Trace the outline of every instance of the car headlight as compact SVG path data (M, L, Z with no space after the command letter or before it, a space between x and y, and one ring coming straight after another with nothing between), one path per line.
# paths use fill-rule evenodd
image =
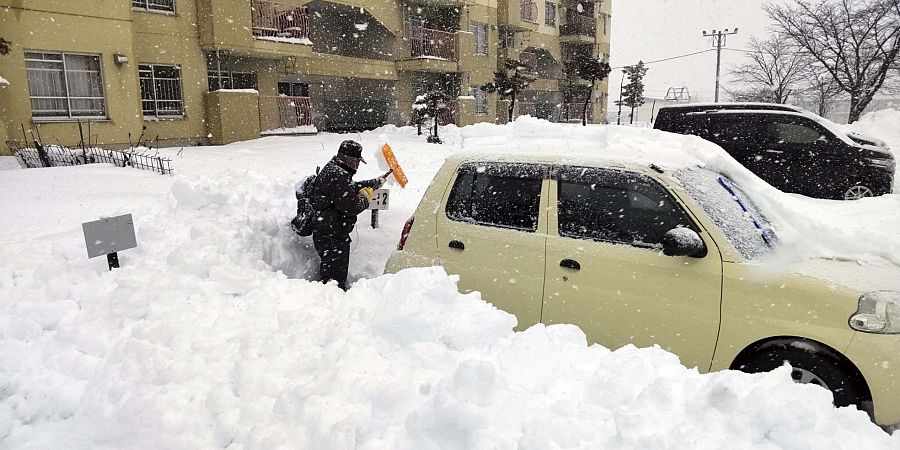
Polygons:
M857 312L850 317L849 324L854 330L868 333L887 334L900 334L900 292L894 291L873 291L860 296Z
M895 162L893 159L871 158L866 158L866 162L869 166L887 169L895 169Z

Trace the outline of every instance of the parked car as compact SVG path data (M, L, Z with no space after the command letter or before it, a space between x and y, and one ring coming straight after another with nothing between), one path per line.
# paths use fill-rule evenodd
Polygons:
M761 178L780 190L817 198L850 200L892 193L896 161L885 142L846 131L826 119L789 105L752 103L732 104L711 104L666 106L660 109L654 127L659 130L682 134L695 135L720 145L733 157Z
M734 369L752 372L773 370L789 360L797 381L818 384L832 391L836 405L857 404L872 411L879 424L900 423L900 273L894 271L877 278L892 286L861 286L854 274L875 269L833 261L815 261L788 273L768 274L760 261L779 243L765 217L741 188L721 174L697 166L666 170L659 167L612 163L593 157L530 155L491 157L470 154L449 158L437 174L403 231L397 251L393 252L384 271L391 273L410 267L443 266L449 274L458 274L461 291L481 291L483 298L517 317L519 330L538 324L578 324L591 342L615 349L630 343L642 347L656 344L678 355L686 367L697 367L701 372ZM827 268L850 280L845 284L820 274Z

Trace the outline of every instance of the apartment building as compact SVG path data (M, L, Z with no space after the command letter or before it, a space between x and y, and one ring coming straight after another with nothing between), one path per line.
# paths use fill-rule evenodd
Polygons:
M507 120L505 103L477 88L489 82L506 57L530 62L536 79L519 101L518 112L558 121L578 120L584 98L591 97L591 118L605 118L607 84L597 85L592 93L586 82L565 78L564 64L578 52L609 57L610 1L540 0L69 0L0 0L0 36L12 42L12 52L0 58L0 75L9 82L0 86L0 141L28 139L37 131L44 141L72 145L83 139L106 145L128 145L139 140L168 145L204 143L222 144L267 135L368 129L388 123L408 124L416 96L437 88L456 98L441 121L460 125Z

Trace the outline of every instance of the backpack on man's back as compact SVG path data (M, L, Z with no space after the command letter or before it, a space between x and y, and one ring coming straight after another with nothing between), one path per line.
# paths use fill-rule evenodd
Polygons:
M297 183L295 190L297 201L297 212L291 223L292 229L300 236L310 236L316 227L316 218L317 214L311 203L311 198L313 194L317 178L320 168L317 167L315 175L311 175Z

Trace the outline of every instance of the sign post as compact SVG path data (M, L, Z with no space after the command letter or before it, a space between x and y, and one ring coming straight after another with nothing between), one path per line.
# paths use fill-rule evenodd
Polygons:
M374 191L374 195L369 207L371 211L371 225L374 230L379 227L379 210L387 210L389 206L389 202L390 190L386 189L378 189Z
M118 251L137 247L136 238L132 215L128 214L119 216L104 218L96 221L83 223L82 226L89 259L106 254L109 270L119 267Z

